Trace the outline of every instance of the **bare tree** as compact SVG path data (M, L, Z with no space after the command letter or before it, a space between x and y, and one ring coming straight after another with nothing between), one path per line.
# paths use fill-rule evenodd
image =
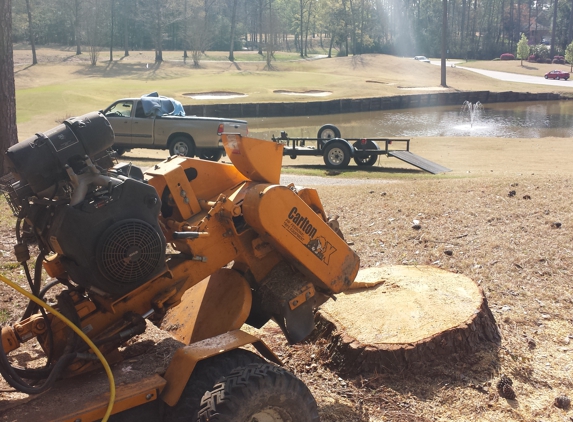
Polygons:
M37 64L37 59L35 45L35 37L33 29L32 17L32 13L31 9L30 0L26 0L26 4L28 19L29 35L29 39L31 47L32 53L32 63L33 65Z
M0 108L0 147L3 152L9 147L17 143L16 106L14 74L13 52L12 39L12 7L11 0L0 0L0 104L3 104ZM7 173L7 169L4 160L0 160L0 175Z
M103 0L90 0L86 11L87 13L87 17L86 34L89 51L90 63L93 67L97 64L101 47L101 32L100 23L102 20Z
M272 0L268 0L269 8L269 30L268 39L266 43L266 70L272 70L273 68L271 62L273 55L274 37L272 19Z
M190 14L190 24L191 30L188 39L189 47L191 51L191 56L195 67L200 67L200 61L205 51L208 50L211 45L211 39L208 22L210 9L209 8L210 4L206 1L199 7L195 7Z

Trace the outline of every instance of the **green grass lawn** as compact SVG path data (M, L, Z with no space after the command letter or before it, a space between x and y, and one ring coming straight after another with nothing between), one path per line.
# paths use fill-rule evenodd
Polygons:
M545 86L503 82L457 68L447 68L448 88L440 87L440 67L405 58L383 55L368 55L301 60L297 52L276 52L271 71L267 69L265 59L255 51L237 51L235 63L227 61L228 52L208 52L197 67L193 67L191 59L184 63L181 51L164 52L164 63L154 64L152 51L133 52L127 57L122 57L122 52L115 52L114 61L109 63L107 52L101 52L97 66L90 66L88 54L77 55L70 49L40 48L38 52L39 65L31 66L30 51L18 48L14 52L19 139L24 139L38 132L48 130L66 118L104 108L116 99L139 96L156 91L162 95L171 96L186 104L241 103L312 101L317 98L300 95L282 95L274 91L281 90L298 92L312 90L327 91L330 95L321 99L361 98L436 92L481 90L545 92L554 90ZM545 68L528 69L519 66L519 61L508 62L492 61L467 64L497 70L527 72L540 75L546 72ZM221 100L193 100L184 94L210 91L228 91L246 94L244 98ZM573 85L563 84L562 92L573 92ZM314 50L313 55L325 54L325 50Z

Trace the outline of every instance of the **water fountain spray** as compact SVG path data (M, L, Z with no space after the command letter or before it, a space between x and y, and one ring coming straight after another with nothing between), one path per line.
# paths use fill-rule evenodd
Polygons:
M467 110L469 114L470 118L470 128L473 127L474 120L475 120L477 116L478 118L483 108L482 104L478 101L477 102L473 104L469 101L465 100L462 107L462 112L466 111Z

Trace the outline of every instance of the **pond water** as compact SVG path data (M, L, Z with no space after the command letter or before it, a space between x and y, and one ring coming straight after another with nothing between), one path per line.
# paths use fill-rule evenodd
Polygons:
M484 137L525 138L559 137L568 138L573 137L573 101L546 101L542 102L524 102L484 104L475 116L472 125L468 110L462 106L434 107L304 117L260 118L248 118L250 135L268 139L273 135L279 136L281 130L285 130L290 137L316 137L318 128L327 123L336 125L340 129L342 138L377 137L419 137L448 136L461 137L465 136Z

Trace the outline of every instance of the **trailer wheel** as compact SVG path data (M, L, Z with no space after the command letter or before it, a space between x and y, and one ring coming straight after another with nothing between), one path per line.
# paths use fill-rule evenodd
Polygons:
M328 168L346 168L350 162L351 154L350 150L346 144L341 141L333 141L326 145L324 150L323 157L325 163Z
M321 149L324 145L326 141L322 141L336 138L340 138L341 136L340 130L334 125L330 124L325 124L318 129L317 136L318 140L319 138L318 144Z
M223 154L222 151L217 149L218 150L206 150L202 152L199 154L199 158L206 160L212 161L216 162L220 160Z
M325 139L340 138L341 136L340 130L334 125L330 124L325 124L319 128L317 135L317 138L321 139Z
M362 155L364 156L356 155L354 156L354 160L357 165L365 167L366 166L373 166L376 162L378 158L379 157L375 154L372 154L368 155Z
M193 422L197 420L199 411L201 407L201 398L204 394L212 389L215 384L219 382L236 368L245 366L254 363L261 363L265 361L254 353L241 349L236 349L198 362L177 404L173 407L165 406L165 422Z
M176 136L171 142L169 148L170 155L181 155L189 157L193 157L195 154L195 149L193 141L187 137L183 136Z
M199 413L199 422L318 422L319 418L316 401L304 383L286 370L273 364L253 364L235 370L214 387L212 391L205 394L201 401L201 409Z

